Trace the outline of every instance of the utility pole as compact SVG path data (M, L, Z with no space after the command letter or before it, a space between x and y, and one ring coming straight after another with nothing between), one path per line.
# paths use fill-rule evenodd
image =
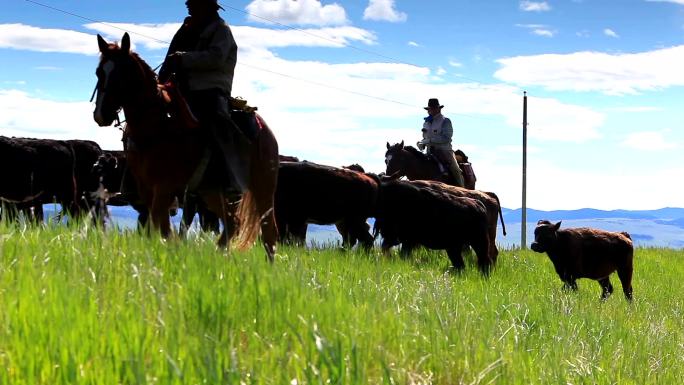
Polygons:
M524 90L523 109L523 158L522 181L522 203L521 238L521 249L524 250L527 248L527 180L527 94Z

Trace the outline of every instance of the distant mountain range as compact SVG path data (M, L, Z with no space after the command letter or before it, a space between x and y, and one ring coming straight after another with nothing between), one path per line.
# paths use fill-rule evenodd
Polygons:
M655 210L616 210L608 211L593 209L547 211L527 209L527 239L529 244L534 239L534 229L538 220L545 219L552 221L562 221L562 227L590 227L613 231L627 231L637 245L659 247L684 248L684 208L664 208ZM497 240L504 245L520 244L522 209L513 210L503 208L502 212L507 225L508 236L504 238L498 237Z
M534 237L534 229L538 220L545 219L552 221L562 221L562 227L590 227L613 231L627 231L638 246L684 248L684 208L664 208L656 210L616 210L608 211L592 209L545 211L531 209L527 209L527 240L528 244L532 242ZM521 209L509 209L503 208L502 212L506 224L507 236L502 235L500 222L497 243L506 248L519 246L521 241ZM309 244L318 245L339 243L341 239L334 226L327 226L309 225ZM134 228L137 220L137 213L130 207L110 207L112 222L121 228ZM54 211L54 206L46 205L46 216ZM180 213L171 219L177 227L180 219ZM374 221L370 219L371 226Z

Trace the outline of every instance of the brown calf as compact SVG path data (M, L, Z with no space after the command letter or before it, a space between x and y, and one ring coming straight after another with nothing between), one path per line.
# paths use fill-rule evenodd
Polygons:
M633 243L628 233L624 232L619 233L587 228L574 228L560 230L561 222L554 224L546 220L540 220L535 230L535 240L531 246L533 251L541 253L546 252L554 265L556 271L566 288L577 290L576 278L590 278L598 281L602 288L602 299L605 299L614 291L609 279L610 274L616 271L622 284L624 294L629 302L632 298L632 288L631 283L633 271Z

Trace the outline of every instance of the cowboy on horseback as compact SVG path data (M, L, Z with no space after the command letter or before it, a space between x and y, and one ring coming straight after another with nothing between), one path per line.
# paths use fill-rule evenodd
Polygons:
M244 192L247 188L249 166L247 153L250 142L232 120L229 106L238 49L230 28L217 12L222 8L216 0L186 0L186 5L189 15L174 36L159 74L159 83L165 83L174 78L194 115L199 121L203 134L207 136L207 142L212 144L211 149L221 153L232 187Z
M425 118L422 130L423 139L416 144L421 151L427 148L427 153L433 155L440 162L447 167L450 174L457 186L464 187L464 181L463 174L455 157L451 144L453 132L451 121L440 113L443 107L436 98L431 98L424 109L428 111L429 116Z

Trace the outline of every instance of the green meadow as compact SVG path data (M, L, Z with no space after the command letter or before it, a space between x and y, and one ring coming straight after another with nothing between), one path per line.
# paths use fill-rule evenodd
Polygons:
M83 225L30 228L0 223L0 384L513 384L684 384L684 250L638 249L635 254L634 303L625 302L617 275L611 276L616 293L604 303L599 300L600 289L596 281L580 280L578 293L565 292L546 255L520 250L502 250L497 267L488 279L480 276L470 255L465 273L452 274L445 253L418 251L412 260L333 248L315 250L281 247L274 265L267 263L261 246L228 255L216 249L211 236L184 241L142 237L136 233L103 232Z

